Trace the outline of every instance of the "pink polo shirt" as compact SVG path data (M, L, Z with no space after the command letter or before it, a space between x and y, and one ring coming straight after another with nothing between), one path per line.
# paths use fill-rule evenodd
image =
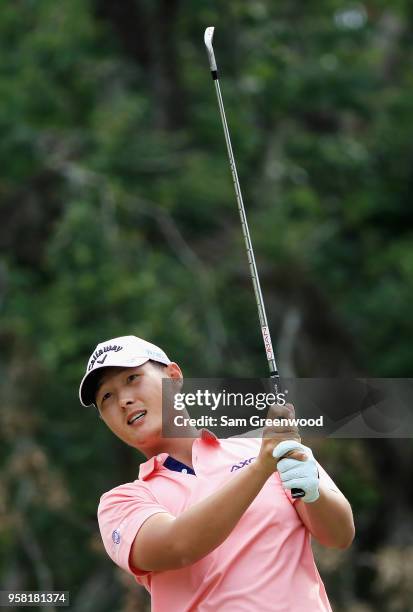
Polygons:
M332 612L324 587L316 567L311 547L311 537L294 508L295 502L282 486L277 472L269 479L226 540L207 556L190 566L181 569L159 572L148 572L132 569L129 564L129 555L133 541L143 523L154 514L164 511L177 516L222 486L258 455L261 439L251 438L234 438L219 440L205 430L192 446L193 464L196 475L172 471L163 466L167 453L154 457L141 465L138 480L117 487L102 495L98 511L98 520L105 549L115 563L135 576L138 583L145 586L151 594L153 612ZM320 479L333 488L338 488L320 466Z

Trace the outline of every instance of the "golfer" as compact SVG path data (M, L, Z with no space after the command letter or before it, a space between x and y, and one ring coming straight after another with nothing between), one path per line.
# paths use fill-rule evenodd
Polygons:
M98 510L99 525L105 549L113 561L150 591L153 612L327 612L331 609L323 584L316 567L311 547L311 536L324 546L342 549L349 547L354 537L353 517L349 503L320 465L316 462L310 449L301 444L297 428L267 428L262 438L240 438L218 439L208 430L187 429L183 438L162 437L162 380L167 377L180 384L182 373L177 363L171 362L163 350L135 336L125 336L101 342L92 353L78 393L84 406L96 405L103 422L124 442L142 452L148 460L140 466L138 479L107 491L101 498ZM292 406L270 408L269 417L293 416ZM304 497L294 500L290 494L293 488L304 490Z

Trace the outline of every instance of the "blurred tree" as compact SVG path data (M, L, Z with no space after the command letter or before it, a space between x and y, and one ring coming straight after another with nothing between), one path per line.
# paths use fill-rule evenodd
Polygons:
M130 597L131 584L107 560L98 536L95 514L99 495L114 485L136 477L140 457L113 439L93 414L77 405L76 389L90 349L103 338L132 332L157 342L182 365L186 375L264 375L266 367L219 118L202 38L205 27L214 23L223 92L273 337L281 365L302 376L365 375L395 377L410 376L413 355L411 305L413 293L412 215L409 198L413 177L412 8L406 1L352 3L322 0L304 5L293 0L277 5L267 0L215 2L72 0L24 0L0 5L0 155L1 159L0 294L0 458L0 572L3 588L70 588L75 610L144 610L146 600ZM320 563L335 610L403 612L411 609L412 591L407 569L412 552L410 469L413 451L411 440L335 441L317 445L318 455L354 504L359 536L352 550L343 557L319 550Z

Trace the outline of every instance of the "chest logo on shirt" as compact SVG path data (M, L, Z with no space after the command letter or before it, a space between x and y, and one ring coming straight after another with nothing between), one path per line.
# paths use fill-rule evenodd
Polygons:
M120 532L120 530L119 529L115 529L112 534L112 539L115 544L119 544L121 539Z
M230 471L232 472L242 468L248 465L253 462L256 458L255 456L248 459L244 460L243 460L237 464L233 465Z

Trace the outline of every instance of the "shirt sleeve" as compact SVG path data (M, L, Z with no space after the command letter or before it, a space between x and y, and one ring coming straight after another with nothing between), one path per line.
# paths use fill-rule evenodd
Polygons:
M160 504L144 483L138 481L117 487L106 493L101 497L98 509L98 520L101 535L105 549L110 558L120 567L138 578L149 573L130 566L129 559L131 548L138 531L146 520L151 516L158 513L170 513L165 507Z

